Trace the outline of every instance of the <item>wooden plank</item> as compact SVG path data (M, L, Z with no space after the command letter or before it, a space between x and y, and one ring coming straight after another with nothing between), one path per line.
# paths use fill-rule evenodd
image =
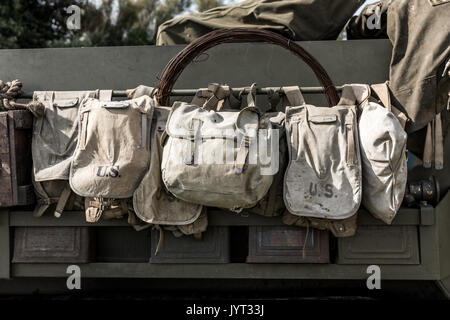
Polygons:
M190 278L217 279L350 279L357 279L364 280L368 278L367 265L357 265L353 266L347 265L323 264L280 264L276 265L270 264L247 264L241 263L219 264L161 264L139 263L91 263L89 264L80 264L81 276L87 278ZM440 275L431 273L419 265L408 265L404 266L394 265L381 265L381 280L437 280ZM11 273L13 277L67 277L67 264L13 264Z
M32 117L30 112L23 110L12 110L5 112L0 112L0 202L0 206L5 207L20 205L26 205L34 203L34 194L31 182L31 169L32 165L31 154L31 133Z
M23 144L21 145L21 149L17 150L16 145L17 144L16 129L14 123L14 117L15 111L8 111L8 123L9 123L8 127L9 131L8 134L10 146L10 163L12 191L12 201L11 205L18 204L18 194L17 190L19 185L18 180L17 170L25 170L25 167L18 167L17 160L17 151L19 153L27 148L27 146ZM31 167L31 162L29 164Z
M9 119L8 112L0 112L0 207L7 207L13 204L13 200L13 187L11 175L13 170L11 162L11 151L9 135Z

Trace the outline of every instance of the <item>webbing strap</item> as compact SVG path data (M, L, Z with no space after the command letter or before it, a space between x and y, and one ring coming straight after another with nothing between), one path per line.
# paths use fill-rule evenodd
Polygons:
M355 105L355 104L357 100L352 87L351 85L346 85L345 87L344 85L342 92L341 97L339 101L338 105Z
M210 97L210 93L207 88L199 88L191 101L191 104L195 105L201 108L206 101L206 97Z
M255 104L256 98L256 83L253 83L250 88L250 91L248 95L247 96L247 106L250 107L256 107L256 102Z
M379 84L375 84L371 85L372 90L377 94L381 102L384 106L386 108L391 112L392 108L390 96L388 87L386 83L381 83Z
M433 120L427 124L427 130L424 148L423 155L423 166L426 168L431 168L433 153L433 140L432 135L433 137L432 130L432 124Z
M203 104L203 108L207 110L212 110L215 106L217 111L220 111L223 105L223 100L228 97L229 97L230 93L230 88L227 86L222 86L216 83L213 83L208 85L208 91L212 93L211 97Z
M58 218L61 217L67 202L72 192L68 183L66 183L66 185L61 193L61 194L57 203L56 210L55 208L54 216Z
M102 101L111 101L112 99L112 95L113 91L111 90L99 90L99 100Z
M288 102L289 107L290 106L299 106L305 104L305 100L303 96L299 87L297 86L290 86L286 87L283 87L282 90L283 91Z
M141 115L141 148L143 149L147 147L147 140L148 132L147 134L148 126L148 121L147 114L143 113Z
M306 230L307 228L306 233L302 249L302 257L305 258L306 254L306 248L309 236L310 226L309 220L307 219L306 218L306 223L307 225Z
M435 169L439 170L443 169L444 161L444 148L443 133L442 126L441 113L440 113L436 115L434 128L435 130L434 135L435 133L434 139L435 139L434 143Z
M377 94L380 100L380 101L384 106L386 108L394 114L399 121L402 126L403 130L404 129L408 120L407 116L402 112L393 106L392 107L390 96L389 88L387 84L387 82L384 83L371 85L372 90Z
M153 228L157 230L159 230L159 238L157 246L155 252L155 256L157 255L160 249L163 242L164 236L164 232L162 228L158 225L155 225Z
M296 160L298 155L299 141L299 130L298 125L299 127L299 121L294 121L291 123L292 129L292 135L291 154L291 158L292 160Z
M434 160L434 166L437 171L443 169L444 161L444 143L442 125L442 120L441 113L438 113L432 121L428 123L423 155L423 166L430 169Z
M80 150L85 150L86 145L87 133L87 129L89 117L89 111L88 111L81 113L81 120L80 145Z
M241 143L241 145L237 153L237 154L235 161L234 168L236 174L242 174L244 170L244 167L246 163L248 157L250 140L249 137L243 137Z
M346 127L347 141L347 164L351 166L355 164L355 142L354 135L353 122L351 118L347 116L345 123Z

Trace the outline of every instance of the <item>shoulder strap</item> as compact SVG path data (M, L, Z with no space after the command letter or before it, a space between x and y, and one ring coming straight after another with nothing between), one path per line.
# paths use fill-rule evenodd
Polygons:
M363 84L349 84L343 86L341 97L337 105L357 105L361 108L364 108L364 103L368 101L371 93L370 86Z
M373 84L372 83L371 88L377 95L381 102L384 106L386 108L390 111L392 111L392 107L390 97L389 91L388 87L386 83L381 83L379 84Z
M247 96L247 107L256 107L256 90L257 86L256 83L253 83L250 88L250 90Z
M298 86L290 86L286 87L281 88L283 93L284 93L289 105L292 106L299 106L305 104L305 101L300 89Z
M408 120L408 119L406 115L398 109L394 107L391 103L389 87L387 82L383 82L385 83L375 84L371 84L371 89L376 93L380 101L384 106L386 108L394 114L400 122L404 129Z
M190 103L199 107L202 107L208 98L210 98L211 94L208 90L207 88L202 88L198 89Z
M99 100L102 101L111 101L112 99L112 90L99 90Z
M210 98L203 104L203 108L207 110L212 110L215 106L217 111L220 111L223 105L223 101L230 95L230 90L229 86L223 86L216 83L213 83L208 85L208 89L212 94Z

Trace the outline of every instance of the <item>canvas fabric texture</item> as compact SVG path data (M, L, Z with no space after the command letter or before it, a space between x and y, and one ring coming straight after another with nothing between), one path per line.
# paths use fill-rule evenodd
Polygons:
M450 48L449 44L450 32L450 0L383 0L365 7L359 16L352 18L346 29L350 39L383 38L389 38L393 47L389 76L389 86L392 92L392 103L410 118L405 130L410 134L427 127L429 123L435 119L436 115L446 110L449 103L450 80L449 76L450 66Z
M344 237L350 237L355 235L357 230L357 213L348 218L344 219L329 219L306 217L294 215L290 213L286 210L283 214L282 219L283 223L287 225L308 228L310 227L315 229L322 230L326 230L331 232L334 236L339 238Z
M404 197L407 179L407 162L406 151L407 135L404 129L407 120L406 116L391 105L389 91L387 83L372 85L374 93L378 94L379 104L368 100L372 91L368 85L354 84L344 86L340 104L356 104L361 112L358 123L362 165L362 189L363 193L362 204L372 215L388 224L392 222L400 207Z
M162 45L186 44L214 30L240 27L249 28L257 28L277 32L293 40L335 40L353 14L364 2L363 0L305 0L285 1L263 0L247 0L234 5L214 8L201 13L185 15L168 21L162 24L158 30L156 44Z
M273 174L268 167L264 168L256 148L271 140L272 126L268 118L260 117L260 113L254 104L254 85L252 93L248 95L248 106L239 111L233 110L215 111L213 107L208 101L202 107L189 103L175 101L167 122L162 162L162 178L167 189L178 198L189 202L236 211L255 206L266 194L273 182ZM208 87L217 94L222 91L223 96L210 98L218 102L226 98L226 92L221 90L215 83ZM267 174L262 174L265 169Z
M132 196L148 168L150 161L150 144L149 139L154 107L152 99L146 95L136 99L120 101L102 101L90 98L85 100L80 107L78 120L80 127L77 146L71 163L69 184L75 193L85 198L85 205L86 221L95 222L101 219L121 218L128 215L130 223L137 229L142 227L132 211Z
M170 112L170 108L156 105L154 110L152 128L150 135L151 143L151 156L150 165L142 180L133 195L133 206L137 217L146 223L157 225L172 226L172 231L180 232L184 234L193 234L200 233L206 230L207 226L207 222L206 209L201 218L203 205L186 202L177 198L165 189L161 176L161 164L163 149L161 142L166 125L167 119ZM128 91L128 98L137 98L143 95L147 95L152 96L155 91L153 87L140 86L135 89Z
M277 104L272 110L283 110L283 112L270 110L261 116L271 123L273 129L278 130L278 135L279 155L277 159L273 158L276 162L278 159L278 172L275 174L273 182L267 194L253 207L246 209L247 212L269 217L278 216L282 214L285 209L283 198L283 177L287 162L287 147L285 142L284 115L284 109L289 103L285 95L279 96L278 91L272 95L277 95ZM226 98L219 100L213 101L218 104L216 110L226 110L239 109L246 106L247 102L235 98L232 90L227 85L222 86L226 91ZM213 95L212 91L207 88L201 88L196 93L191 103L200 107L204 105Z
M42 102L45 107L44 116L34 118L33 127L32 146L33 168L32 180L37 199L37 203L33 215L37 217L41 216L54 204L60 204L59 213L54 214L60 214L65 207L69 210L82 210L84 206L83 200L78 196L66 190L68 185L70 162L76 147L78 136L78 109L83 100L89 97L111 100L111 91L95 90L93 91L35 91L32 100ZM62 195L64 199L60 201Z
M317 218L332 219L345 219L354 215L360 206L362 193L362 175L356 109L356 105L339 105L329 108L321 107L305 104L299 89L298 91L302 104L286 108L286 131L289 154L289 162L284 179L284 199L287 210L294 215Z
M150 160L150 146L149 139L151 127L151 121L154 108L152 99L146 95L135 99L120 101L103 101L89 98L80 106L79 119L79 140L72 161L70 171L70 185L73 191L82 197L95 197L120 199L132 197L134 192L148 168Z

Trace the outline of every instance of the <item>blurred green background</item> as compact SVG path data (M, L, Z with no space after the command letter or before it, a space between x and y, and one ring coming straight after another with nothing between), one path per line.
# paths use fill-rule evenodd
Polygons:
M0 4L0 48L35 48L50 47L146 45L155 43L157 27L164 22L183 13L196 12L201 12L215 7L240 2L231 0L2 0ZM72 5L76 5L81 9L80 30L69 30L66 22L70 15L65 9Z

